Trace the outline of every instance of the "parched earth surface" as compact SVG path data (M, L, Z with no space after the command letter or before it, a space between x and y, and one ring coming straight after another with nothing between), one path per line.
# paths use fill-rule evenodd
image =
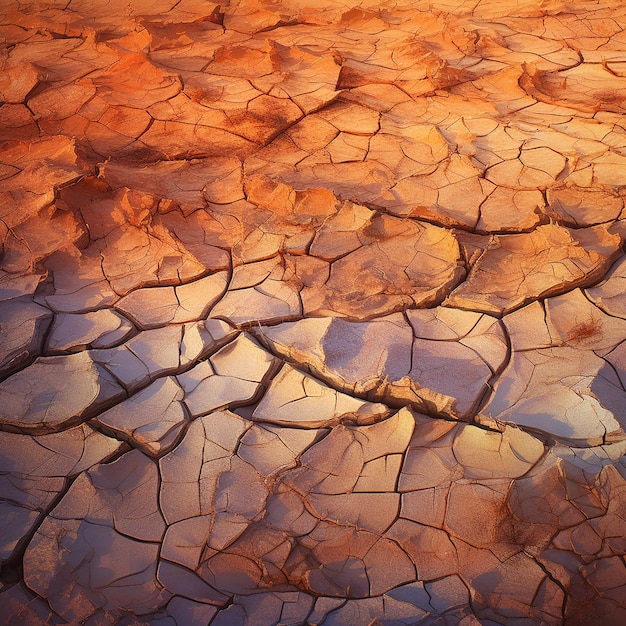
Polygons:
M107 0L0 0L0 233L3 242L0 276L0 619L3 624L225 626L424 624L476 626L551 624L616 626L626 623L626 208L626 7L621 0L283 0Z

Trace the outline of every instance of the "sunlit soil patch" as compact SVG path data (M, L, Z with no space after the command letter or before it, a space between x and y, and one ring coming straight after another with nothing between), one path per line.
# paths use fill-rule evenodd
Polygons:
M621 2L501 0L385 2L145 0L7 2L0 7L0 466L0 622L7 624L218 626L426 624L507 626L511 624L626 624L626 211L626 9Z

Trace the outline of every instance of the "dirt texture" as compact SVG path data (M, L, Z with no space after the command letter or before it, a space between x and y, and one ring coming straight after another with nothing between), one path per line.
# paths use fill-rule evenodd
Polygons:
M0 0L0 623L9 625L158 626L428 626L624 625L626 616L626 7L622 0L112 0Z

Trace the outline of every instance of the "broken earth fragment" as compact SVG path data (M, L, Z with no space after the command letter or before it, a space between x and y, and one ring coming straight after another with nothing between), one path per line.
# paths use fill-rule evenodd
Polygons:
M580 230L571 230L555 225L545 225L528 234L497 235L474 266L465 282L452 292L445 302L448 306L482 311L497 315L510 312L532 299L558 294L593 282L603 275L617 255L621 244L621 237L610 234L603 226Z
M25 555L25 579L29 587L52 599L52 608L67 620L85 619L101 608L107 609L123 606L132 611L151 606L157 598L168 599L169 594L159 586L155 579L158 544L165 527L157 502L157 490L158 478L156 465L139 451L131 451L109 465L103 465L79 476L49 517L38 530ZM51 542L64 546L63 556L46 569L39 567L49 548ZM69 580L64 572L71 561L76 560L79 565ZM71 597L63 597L54 592L61 587L70 587ZM102 545L111 545L111 551L102 552Z
M287 363L272 381L266 396L255 410L251 419L282 425L297 425L308 428L319 428L332 426L341 422L360 424L366 424L384 419L390 411L383 405L360 401L318 383L315 379L292 368Z
M135 290L123 298L116 304L116 308L134 320L140 328L145 329L153 328L171 323L179 323L202 319L213 305L224 292L227 286L227 277L225 272L219 272L210 276L185 284L174 287L157 287Z
M302 293L304 310L307 315L322 315L337 314L354 319L367 319L415 306L431 306L441 301L445 293L458 283L465 272L460 265L458 243L450 232L432 225L400 220L392 217L378 216L357 226L351 234L353 241L332 252L330 259L341 257L331 263L329 279L317 289L305 288ZM311 250L312 255L329 255L328 251L322 253L322 243L314 241Z
M74 352L88 348L107 348L126 339L134 330L132 323L124 317L109 309L101 309L93 312L82 314L60 313L56 315L46 342L46 349L49 354L60 354L64 352Z
M0 441L3 451L0 468L3 477L0 482L1 510L2 518L11 522L4 526L0 536L0 563L10 560L36 524L41 514L65 488L65 476L73 476L96 464L106 460L120 449L120 442L105 436L85 424L57 433L38 436L28 436L4 432L0 433Z
M17 371L32 358L41 353L45 335L52 319L52 312L48 309L38 305L28 300L14 299L2 303L0 311L0 341L2 348L0 355L0 372L4 375Z
M507 356L506 340L498 321L490 316L440 307L428 310L409 310L406 317L396 314L367 322L353 322L328 318L310 319L261 328L258 336L270 342L274 349L288 357L305 363L315 371L341 389L366 396L370 399L391 403L411 403L419 410L434 412L455 418L466 419L475 411L493 376L501 370Z
M66 428L87 417L95 414L111 402L124 396L123 390L108 372L94 362L87 351L72 355L45 357L38 358L32 366L13 375L0 384L1 423L15 427L42 431Z
M263 382L274 366L274 357L261 348L245 334L240 334L235 340L222 348L209 358L208 362L202 362L184 376L181 381L186 391L184 402L193 418L223 408L251 402L259 393Z
M152 456L165 452L174 445L186 420L185 413L181 402L185 394L172 376L159 379L152 384L123 402L109 409L94 419L94 423L106 429L112 429L122 436L131 438L142 451Z
M484 411L485 415L501 422L509 422L573 446L592 446L624 438L624 426L626 419L623 409L626 393L613 369L603 360L590 351L579 351L569 347L539 349L514 353L509 364L494 387L494 396Z
M234 324L241 324L278 321L300 317L302 308L300 298L295 286L292 272L283 266L279 259L271 259L267 261L242 265L234 269L228 292L211 311L211 318L225 318Z

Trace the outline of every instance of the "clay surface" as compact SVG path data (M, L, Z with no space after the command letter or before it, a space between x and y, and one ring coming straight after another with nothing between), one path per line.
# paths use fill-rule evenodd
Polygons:
M626 620L626 7L621 0L230 0L0 0L0 623L9 625L158 626L396 626L623 625Z

